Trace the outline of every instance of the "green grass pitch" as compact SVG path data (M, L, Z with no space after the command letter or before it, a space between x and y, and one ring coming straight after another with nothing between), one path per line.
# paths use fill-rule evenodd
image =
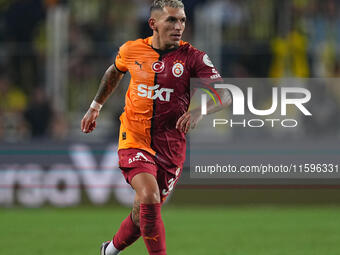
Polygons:
M214 207L177 207L169 205L163 208L163 218L166 226L168 255L175 255L270 255L333 255L340 254L340 207ZM101 242L110 239L113 233L119 226L121 220L128 214L129 209L118 207L91 208L81 207L80 208L62 209L45 208L41 209L0 209L0 255L7 255L98 255ZM134 245L126 249L122 254L131 255L140 255L147 254L143 241L139 239Z

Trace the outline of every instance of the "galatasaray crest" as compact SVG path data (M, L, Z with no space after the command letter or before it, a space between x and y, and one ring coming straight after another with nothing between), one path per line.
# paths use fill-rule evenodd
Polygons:
M174 64L172 68L172 72L175 77L179 77L182 76L183 72L184 72L184 68L183 63L182 61L177 61L175 62L174 63Z

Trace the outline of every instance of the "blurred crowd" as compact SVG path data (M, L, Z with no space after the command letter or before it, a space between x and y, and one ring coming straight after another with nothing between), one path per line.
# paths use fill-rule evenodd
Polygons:
M125 41L152 35L147 23L150 0L83 0L79 1L55 0L0 0L0 141L12 142L51 138L58 140L67 139L79 131L79 121L95 94L101 77L105 70L112 62L119 46ZM339 49L340 29L340 2L335 0L203 0L184 0L188 19L187 29L184 39L194 44L195 19L200 18L195 11L199 8L203 10L201 14L222 23L222 60L221 71L224 77L340 77ZM61 110L51 103L53 95L46 92L47 23L50 11L60 5L69 10L68 30L67 65L68 77L66 91L66 110ZM104 115L112 116L104 125L108 132L102 132L102 138L114 137L119 125L117 117L122 111L123 97L128 79L124 79L123 83L104 109ZM339 105L338 93L325 91L333 96L337 109Z

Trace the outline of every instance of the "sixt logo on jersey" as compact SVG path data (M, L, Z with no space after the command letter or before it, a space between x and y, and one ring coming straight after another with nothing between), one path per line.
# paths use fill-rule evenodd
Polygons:
M138 95L142 97L144 97L155 100L156 99L158 98L161 101L165 101L169 102L170 100L170 96L174 89L164 88L162 88L158 89L160 85L156 84L155 86L148 86L144 84L140 84L139 86L138 84Z

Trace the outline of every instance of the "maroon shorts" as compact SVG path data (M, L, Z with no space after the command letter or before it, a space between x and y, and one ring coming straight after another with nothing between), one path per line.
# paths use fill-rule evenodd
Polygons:
M158 184L159 189L161 198L161 202L164 202L166 198L173 189L176 184L177 183L182 171L182 167L176 167L178 166L170 167L166 166L158 161L156 157L145 151L140 149L121 149L118 151L119 161L119 165L126 180L130 184L133 177L140 173L149 173L153 175L156 179Z

